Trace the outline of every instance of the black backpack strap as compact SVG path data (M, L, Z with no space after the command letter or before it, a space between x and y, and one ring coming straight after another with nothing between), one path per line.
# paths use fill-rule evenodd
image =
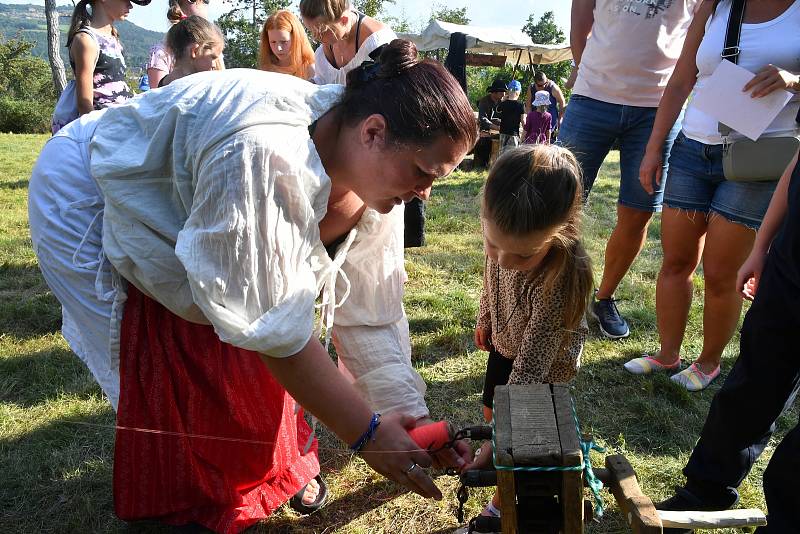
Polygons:
M724 44L721 54L722 59L737 64L740 53L740 41L741 31L745 8L746 0L731 0L731 9L727 26ZM718 123L718 130L722 136L724 141L723 145L727 145L727 138L733 129L722 123Z
M721 53L721 57L737 64L740 51L740 41L741 31L745 8L746 0L731 0L731 9L728 22L723 49Z

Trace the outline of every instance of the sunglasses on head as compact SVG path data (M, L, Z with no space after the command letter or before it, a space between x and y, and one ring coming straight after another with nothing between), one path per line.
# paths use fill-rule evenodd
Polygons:
M207 5L210 3L210 0L186 0L191 4L195 4L199 2L201 2Z

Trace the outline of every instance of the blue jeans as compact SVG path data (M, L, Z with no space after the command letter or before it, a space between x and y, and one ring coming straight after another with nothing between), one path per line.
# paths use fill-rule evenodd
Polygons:
M764 182L738 182L726 180L723 173L722 154L722 145L710 145L688 138L681 132L674 142L669 161L670 169L670 178L664 193L664 202L668 207L706 213L715 212L732 222L754 229L759 229L778 181Z
M619 204L639 210L653 212L660 211L668 167L667 161L672 144L679 130L680 117L669 133L664 144L662 179L659 186L655 186L654 194L650 195L642 187L639 181L639 168L652 130L657 108L620 105L604 102L580 95L573 95L569 101L559 133L557 143L570 149L575 155L583 171L584 189L584 199L588 197L602 162L618 140L620 151L620 169L621 177L618 200Z

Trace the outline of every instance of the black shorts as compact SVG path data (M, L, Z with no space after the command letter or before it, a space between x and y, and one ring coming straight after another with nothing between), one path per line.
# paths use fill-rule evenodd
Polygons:
M505 357L495 350L493 348L489 353L482 397L484 406L490 409L493 408L494 391L496 386L507 384L513 367L513 360Z

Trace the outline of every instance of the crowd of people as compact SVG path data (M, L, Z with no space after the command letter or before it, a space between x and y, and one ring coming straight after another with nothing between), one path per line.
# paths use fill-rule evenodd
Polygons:
M418 448L407 431L431 423L423 381L411 364L410 333L403 305L404 247L424 245L424 205L436 180L452 172L469 151L484 166L497 136L500 156L491 167L482 194L480 217L486 259L474 343L488 354L483 393L483 416L491 422L494 388L503 384L568 383L578 374L590 316L609 340L629 337L631 327L618 309L615 294L645 242L652 213L661 212L662 264L655 291L659 348L623 364L631 374L673 371L672 381L690 391L701 391L719 376L721 358L741 316L742 298L755 299L742 328L740 356L718 394L685 471L687 484L659 507L666 509L724 509L737 503L739 486L800 387L800 368L789 341L800 320L791 300L800 293L797 213L800 203L797 157L780 173L753 182L727 179L723 163L726 147L743 136L725 130L690 99L736 47L735 62L755 75L742 89L756 99L779 90L800 91L800 0L685 0L621 10L617 0L573 0L570 39L574 67L564 89L539 70L524 94L520 81L495 79L479 102L477 124L467 95L452 75L382 23L353 9L347 0L300 0L299 17L285 9L271 14L261 27L258 69L224 69L224 37L208 16L208 0L169 0L170 31L151 50L147 71L151 91L135 97L125 81L125 61L114 25L131 10L127 0L79 0L67 39L75 80L61 96L53 118L52 136L35 165L28 190L31 237L43 276L62 306L62 335L92 373L118 414L113 480L115 513L124 520L156 519L172 525L198 524L219 532L239 532L287 502L299 513L316 512L328 499L314 432L303 411L325 424L378 472L425 497L442 498L424 467L481 468L492 462L486 446L475 459L466 442L434 455ZM580 221L601 164L615 145L621 154L617 221L606 246L600 283L595 290L591 262L581 242ZM763 480L769 508L769 532L792 532L792 473L800 472L800 427L795 427L777 448ZM704 273L703 349L683 370L681 348L694 289L692 278L701 261ZM800 99L793 97L766 129L763 137L796 136ZM481 514L499 516L498 494ZM226 436L236 443L196 439L192 436ZM336 347L338 370L327 354L329 340ZM169 434L133 432L135 428L163 430Z

